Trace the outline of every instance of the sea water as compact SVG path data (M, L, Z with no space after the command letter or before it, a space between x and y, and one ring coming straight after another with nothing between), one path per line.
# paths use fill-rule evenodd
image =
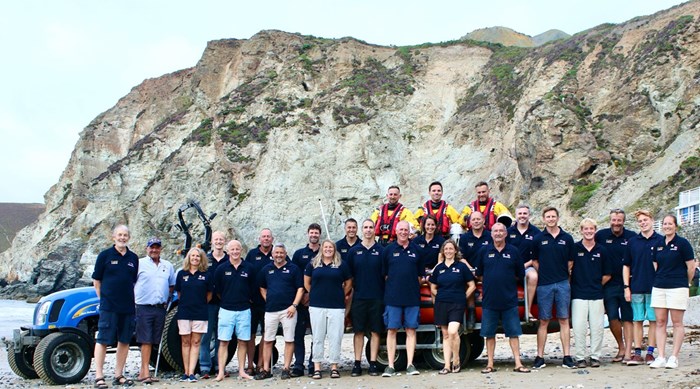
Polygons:
M22 326L28 326L32 324L33 314L36 304L31 304L23 301L11 300L0 300L0 338L4 337L10 339L11 339L13 330Z

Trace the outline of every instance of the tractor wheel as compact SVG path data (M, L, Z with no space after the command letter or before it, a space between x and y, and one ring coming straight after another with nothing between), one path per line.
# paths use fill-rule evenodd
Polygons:
M70 333L54 332L43 338L36 348L34 355L33 365L39 377L47 383L51 385L62 385L78 383L84 378L90 368L92 355L89 342L83 337L74 333Z

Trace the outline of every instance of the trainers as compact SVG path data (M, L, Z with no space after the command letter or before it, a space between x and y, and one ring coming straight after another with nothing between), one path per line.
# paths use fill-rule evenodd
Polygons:
M189 375L188 382L197 382L198 380L194 374L190 374L192 375Z
M600 361L596 359L592 358L590 360L590 367L595 368L600 367Z
M655 360L653 354L651 354L647 353L645 357L645 361L647 365L648 365L652 364Z
M665 367L667 369L674 369L678 367L678 359L674 356L670 356L667 361Z
M186 374L182 374L180 377L179 381L182 382L188 382L189 380L189 376Z
M261 370L254 378L256 380L262 380L267 379L272 377L272 376L271 372L265 370Z
M300 377L304 375L304 374L303 370L297 369L295 368L291 370L290 375L293 378Z
M368 369L368 374L371 376L378 376L379 374L379 369L378 369L376 364L374 363L370 363L370 365Z
M539 356L536 356L533 366L533 369L538 369L545 368L546 366L546 364L544 358Z
M661 357L657 357L649 366L651 368L665 368L667 363L665 358Z
M643 362L644 364L644 359L640 356L642 355L634 354L633 354L630 359L627 363L628 366L632 366L641 365Z
M280 378L282 380L290 379L291 378L290 371L287 369L283 369L281 373Z
M211 378L210 374L207 372L203 373L200 376L201 379L205 379L206 380Z
M353 367L351 372L351 376L354 377L361 376L362 374L362 369L360 364L359 363L355 363Z
M587 364L585 360L579 360L578 362L577 360L576 367L579 368L586 368L587 366Z
M419 375L420 373L415 367L413 364L407 366L406 373L408 375Z
M393 367L387 366L382 374L382 377L391 377L396 375L395 369Z
M571 356L564 356L562 364L562 367L569 368L571 369L576 368L576 365L573 360Z

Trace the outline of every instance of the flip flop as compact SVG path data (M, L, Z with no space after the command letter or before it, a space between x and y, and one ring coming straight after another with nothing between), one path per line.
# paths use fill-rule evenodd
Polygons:
M482 370L481 371L482 374L487 374L492 373L496 371L497 370L492 367L488 366Z
M334 379L339 378L340 378L340 374L338 370L337 369L333 369L332 371L331 369L330 378Z
M526 368L526 367L521 365L521 366L514 368L513 371L519 373L529 373L531 372L530 369Z
M622 362L624 358L624 354L617 354L612 360L612 362Z
M446 368L442 368L444 369L440 370L438 374L441 375L445 375L450 373L452 372L448 369Z

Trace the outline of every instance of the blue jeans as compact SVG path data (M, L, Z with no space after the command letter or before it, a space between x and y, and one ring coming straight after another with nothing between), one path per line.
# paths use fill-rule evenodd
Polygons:
M304 372L305 345L305 341L304 341L306 330L310 322L309 307L303 307L300 305L297 311L298 316L295 329L294 342L294 357L295 357L293 369L298 370ZM310 372L314 371L312 360L312 353L310 353L308 363L308 369Z
M200 371L201 374L208 373L213 370L216 371L218 366L217 352L218 352L219 343L217 335L218 317L219 306L212 304L208 304L208 326L207 333L202 336L199 355ZM215 343L215 345L212 356L212 351L210 348L210 344L213 339Z

